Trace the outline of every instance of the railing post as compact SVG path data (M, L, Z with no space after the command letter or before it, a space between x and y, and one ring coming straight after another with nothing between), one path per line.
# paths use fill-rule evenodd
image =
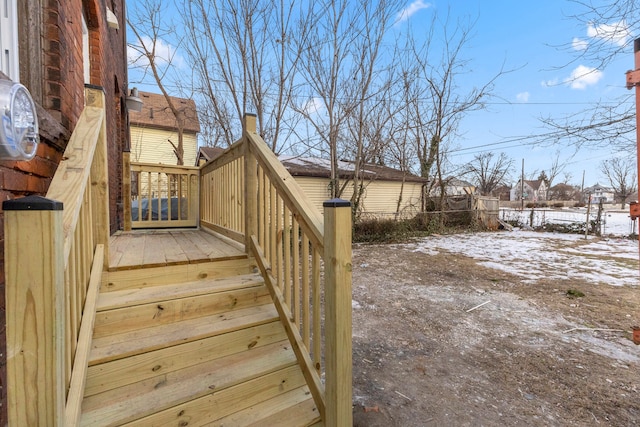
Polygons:
M7 367L8 424L12 426L62 426L64 419L65 388L64 381L64 313L63 208L62 203L37 196L31 196L3 202L5 243L5 275Z
M122 191L123 203L123 227L124 231L131 231L132 222L131 213L131 171L130 152L126 150L123 154L123 160L122 164L123 172Z
M90 174L92 209L92 216L94 239L94 245L103 244L105 253L104 260L104 266L108 268L109 256L109 247L110 227L109 204L108 164L107 153L106 117L106 111L103 117L100 132L96 144L93 160L91 164ZM85 98L86 106L95 107L105 110L105 97L103 88L98 86L85 85Z
M248 254L251 246L251 235L258 235L257 198L258 187L257 178L257 161L255 156L251 151L247 136L248 133L256 133L256 115L248 113L244 115L244 168L245 174L244 181L245 231L245 248Z
M324 209L325 308L325 326L326 416L325 425L335 427L352 426L352 296L351 292L352 270L352 250L351 205L349 201L333 199L323 203Z

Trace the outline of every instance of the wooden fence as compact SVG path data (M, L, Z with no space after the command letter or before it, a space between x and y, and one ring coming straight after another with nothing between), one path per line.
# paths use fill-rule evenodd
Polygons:
M132 162L127 169L130 184L125 186L128 193L122 196L129 202L124 204L125 230L140 228L163 228L194 227L198 226L198 184L199 168L195 167L139 163Z
M96 301L101 273L108 260L109 225L107 160L104 95L102 89L88 87L85 91L86 106L77 124L45 198L34 196L2 203L5 214L5 241L8 419L11 426L73 426L78 423L91 341Z

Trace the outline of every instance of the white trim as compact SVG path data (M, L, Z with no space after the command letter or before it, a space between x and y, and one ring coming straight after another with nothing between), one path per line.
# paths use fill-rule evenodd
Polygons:
M17 20L17 0L0 0L0 70L11 78L14 82L19 82L19 56L18 43Z
M84 10L83 8L82 19L82 26L83 60L83 66L84 84L90 84L90 60L89 37L89 33L88 28L84 14Z

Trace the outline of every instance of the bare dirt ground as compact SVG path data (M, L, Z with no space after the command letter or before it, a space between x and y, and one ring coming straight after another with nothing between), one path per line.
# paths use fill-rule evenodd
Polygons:
M509 273L481 266L473 259L457 254L426 255L403 245L361 245L354 248L353 302L354 426L386 426L640 426L640 347L632 344L631 327L640 322L640 288L607 286L574 279L541 280L533 284ZM567 331L575 327L617 329L623 331ZM584 292L584 297L572 298L567 295L569 288ZM472 311L466 311L487 301L492 301Z

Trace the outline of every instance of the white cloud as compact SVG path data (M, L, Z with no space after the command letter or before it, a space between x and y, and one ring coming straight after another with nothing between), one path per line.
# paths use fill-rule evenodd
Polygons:
M587 36L594 38L600 38L604 40L618 45L619 46L624 46L631 37L631 32L625 20L621 20L610 24L605 24L597 25L589 24L587 30Z
M550 87L557 86L559 83L558 77L553 79L547 80L542 81L541 84L544 87Z
M601 80L604 75L603 72L595 68L582 65L578 65L572 72L569 78L565 79L565 83L569 84L569 86L573 89L583 90L590 86L597 84Z
M414 0L409 6L402 10L398 14L396 23L400 23L405 21L409 19L413 15L419 11L431 7L431 3L426 3L422 0Z
M321 110L323 109L322 101L319 98L315 97L307 101L307 102L303 107L303 111L307 114L311 114L316 113Z
M526 91L524 92L518 93L516 96L517 101L520 102L524 102L524 103L528 102L530 95L530 93Z
M572 42L572 46L574 50L578 51L582 51L587 49L588 45L588 41L578 38L574 38Z
M184 58L180 55L172 45L161 39L157 39L155 46L155 54L157 63L161 65L166 65L170 63L178 68L184 68L185 64ZM135 46L127 46L127 57L129 65L136 66L144 66L148 65L148 59L143 55L141 55L142 48L139 43L131 43ZM151 38L143 36L142 41L147 48L151 49L153 44Z

